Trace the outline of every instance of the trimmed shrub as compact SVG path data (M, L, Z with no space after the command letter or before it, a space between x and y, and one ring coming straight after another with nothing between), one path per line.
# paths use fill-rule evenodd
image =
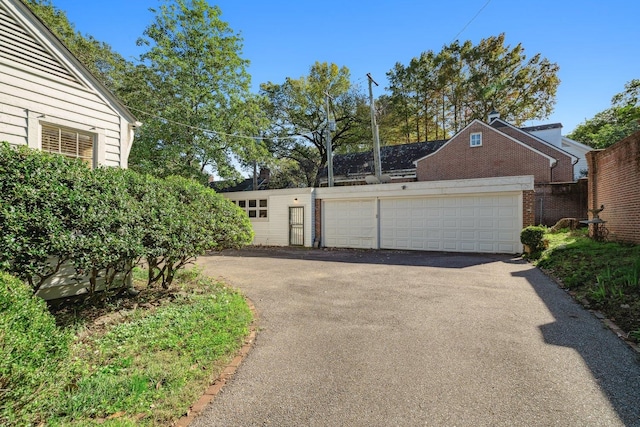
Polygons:
M540 254L545 248L544 239L544 235L546 231L546 228L541 226L528 226L521 231L520 237L521 243L528 246L532 255Z
M96 291L99 278L104 281L105 290L110 291L119 290L127 284L126 278L130 273L136 260L143 255L142 237L145 225L140 221L140 207L136 200L129 194L125 170L113 168L99 168L92 171L78 187L79 191L74 195L74 214L69 221L69 227L73 230L74 242L71 260L79 274L88 278L90 295ZM118 273L122 276L116 281Z
M83 213L77 211L76 203L78 199L77 186L88 178L91 172L81 161L73 161L62 156L40 152L23 147L12 148L6 143L0 143L0 226L2 232L0 239L0 268L13 274L29 283L35 293L46 279L57 273L61 265L71 258L74 244L74 234L68 219Z
M48 311L44 301L34 296L29 286L6 273L0 272L0 425L29 425L37 419L35 412L41 410L43 402L38 402L40 393L59 386L56 382L58 367L68 356L72 335L57 328L54 319Z
M117 291L127 284L127 278L136 263L145 257L149 265L149 286L160 280L165 289L171 284L176 271L207 251L241 246L250 243L253 237L251 225L245 213L231 202L198 182L178 177L159 179L125 170L112 168L89 169L82 162L21 147L13 148L4 142L0 146L0 214L0 268L25 280L35 292L67 262L75 268L77 281L87 282L90 295L97 291L99 280L108 291Z
M247 214L230 201L212 190L195 181L179 177L170 177L158 183L158 191L166 197L160 210L160 218L150 218L151 221L159 221L160 225L155 236L157 240L147 239L149 246L145 245L147 261L149 265L149 285L159 280L164 288L170 286L176 271L190 263L207 251L239 247L250 243L253 238L253 231Z

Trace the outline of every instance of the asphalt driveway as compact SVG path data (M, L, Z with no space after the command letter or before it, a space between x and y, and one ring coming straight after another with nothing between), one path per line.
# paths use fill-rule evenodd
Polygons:
M640 426L640 364L637 355L590 313L577 304L537 269L517 258L499 255L472 255L414 252L337 250L332 251L283 248L234 251L203 257L197 262L207 273L241 289L254 303L259 313L259 329L255 345L232 379L192 425L198 426Z

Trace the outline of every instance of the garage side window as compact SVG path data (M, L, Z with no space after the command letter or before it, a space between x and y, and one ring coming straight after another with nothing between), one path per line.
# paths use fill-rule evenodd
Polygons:
M473 147L477 147L482 146L482 133L472 133L470 136L470 146Z
M43 151L59 154L72 158L80 159L91 167L94 165L94 135L87 133L46 124L42 124L41 146Z
M268 219L268 199L249 199L247 200L242 200L232 201L235 203L241 208L247 212L248 217L254 219Z

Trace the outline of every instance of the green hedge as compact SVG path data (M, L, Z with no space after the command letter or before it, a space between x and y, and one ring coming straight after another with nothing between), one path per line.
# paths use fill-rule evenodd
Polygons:
M127 170L112 168L89 169L82 162L21 147L12 149L6 142L0 145L0 268L26 281L35 293L66 261L73 265L79 277L89 277L89 292L95 292L98 277L104 278L106 289L117 290L123 286L123 281L116 282L116 277L130 274L133 265L145 258L150 266L149 286L159 282L165 287L169 286L176 271L207 251L245 245L251 242L253 235L250 222L245 213L231 202L199 183L182 178L174 177L162 180Z
M166 179L159 179L146 175L128 173L128 187L141 208L139 217L143 224L143 255L149 266L149 285L158 282L165 288L170 285L177 270L183 267L208 250L231 248L237 248L252 242L253 232L250 221L244 211L228 200L198 182L180 177L170 177ZM158 200L162 200L162 204L158 206Z
M77 209L79 194L77 184L85 181L89 175L89 169L80 162L72 162L64 157L35 152L23 146L13 150L4 142L0 147L0 228L2 232L0 239L0 269L8 270L28 282L33 289L37 290L46 279L57 272L61 264L70 259L74 241L73 228L69 225L72 218L80 213Z
M37 410L41 411L49 403L41 401L40 395L45 394L47 390L59 388L57 382L59 366L68 356L72 335L63 331L56 327L54 318L50 314L43 300L34 296L29 286L6 273L0 272L0 425L29 425L32 420L24 419Z

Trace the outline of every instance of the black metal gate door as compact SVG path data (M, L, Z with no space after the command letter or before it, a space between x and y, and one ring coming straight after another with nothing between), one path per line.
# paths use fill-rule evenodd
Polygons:
M289 207L289 244L292 246L304 246L304 207Z

